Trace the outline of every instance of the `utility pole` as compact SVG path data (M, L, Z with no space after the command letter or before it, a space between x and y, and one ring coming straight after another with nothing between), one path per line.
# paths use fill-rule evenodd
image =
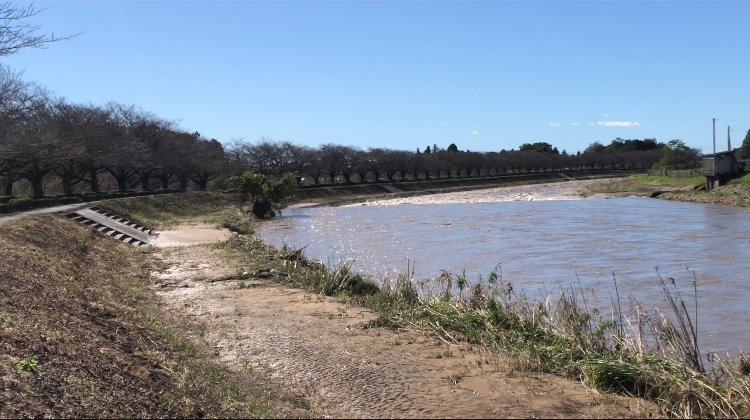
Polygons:
M713 152L715 155L716 151L716 146L715 129L715 117L713 120Z
M730 131L730 126L728 126L727 129L727 134L728 146L728 150L730 153L732 149L731 148Z

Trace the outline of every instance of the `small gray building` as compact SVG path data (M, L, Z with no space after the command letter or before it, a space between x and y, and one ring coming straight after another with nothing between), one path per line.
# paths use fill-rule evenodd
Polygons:
M705 155L703 159L703 174L706 178L706 190L709 191L714 188L725 185L735 172L736 163L736 159L733 151L728 151Z

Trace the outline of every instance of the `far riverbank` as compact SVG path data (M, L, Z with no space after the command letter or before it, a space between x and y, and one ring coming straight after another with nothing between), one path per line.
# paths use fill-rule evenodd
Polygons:
M584 197L602 197L606 198L628 196L643 196L675 201L734 206L735 207L750 207L750 174L731 180L727 185L705 192L705 177L679 178L672 178L659 176L641 175L633 175L614 180L589 185L579 191L580 195Z
M458 193L507 187L533 186L533 185L569 183L579 181L617 179L634 175L633 171L610 170L612 171L561 172L530 174L518 174L484 177L462 178L447 178L423 180L400 180L388 182L347 184L303 187L298 190L295 196L295 203L336 206L387 200L405 200L410 201L417 197L439 194Z

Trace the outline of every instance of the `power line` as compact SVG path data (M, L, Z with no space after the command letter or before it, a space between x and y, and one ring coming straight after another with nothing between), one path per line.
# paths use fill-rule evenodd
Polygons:
M726 121L741 122L750 123L750 121L738 120L725 119L715 118L715 120L720 121Z

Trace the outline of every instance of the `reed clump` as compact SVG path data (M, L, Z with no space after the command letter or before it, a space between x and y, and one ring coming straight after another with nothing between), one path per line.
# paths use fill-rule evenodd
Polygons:
M656 403L665 416L676 418L747 418L750 414L750 355L743 353L733 359L720 357L711 352L705 361L698 346L694 315L676 288L659 277L659 284L669 303L671 312L667 315L659 311L650 314L638 305L632 313L624 313L617 298L607 316L592 308L588 308L581 290L560 291L558 299L548 297L542 302L517 293L498 273L499 267L489 275L488 281L472 286L467 293L455 293L452 279L444 274L442 287L419 293L414 282L402 277L393 285L385 284L378 293L367 298L364 304L379 312L379 317L369 325L416 330L433 335L448 343L466 343L478 345L514 356L515 368L555 374L580 381L595 390L641 397Z

